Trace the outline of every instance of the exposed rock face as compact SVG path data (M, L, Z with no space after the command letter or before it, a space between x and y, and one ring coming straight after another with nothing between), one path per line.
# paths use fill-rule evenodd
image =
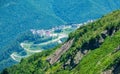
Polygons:
M74 40L73 38L72 40L70 40L63 45L62 44L61 48L57 49L54 53L55 54L50 55L47 59L51 65L58 61L62 54L64 53L71 47Z
M107 70L101 73L102 74L113 74L112 71L113 70Z
M84 55L83 52L82 54L80 50L79 52L77 52L76 56L74 58L74 63L77 64L78 64L80 60L81 60Z

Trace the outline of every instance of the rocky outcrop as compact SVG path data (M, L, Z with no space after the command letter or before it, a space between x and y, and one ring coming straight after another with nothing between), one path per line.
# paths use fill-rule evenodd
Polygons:
M81 60L84 55L83 52L82 54L80 50L79 52L77 52L76 56L74 58L74 63L77 64L78 64L80 60Z
M113 70L107 70L101 73L102 74L113 74L112 71Z
M59 48L51 55L47 58L48 61L51 65L58 61L62 54L66 52L71 46L74 40L73 38L72 40L70 40L63 45L62 44L61 48Z

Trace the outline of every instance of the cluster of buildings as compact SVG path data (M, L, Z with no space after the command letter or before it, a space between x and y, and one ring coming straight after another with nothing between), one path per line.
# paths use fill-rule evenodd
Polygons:
M63 25L61 26L52 28L52 29L47 30L41 29L43 30L37 30L33 29L29 30L33 33L31 34L42 36L46 36L51 37L52 36L56 36L58 35L53 33L56 31L61 30L68 28L71 28L71 26L67 26Z
M30 30L34 35L38 35L42 37L43 36L51 36L51 31L49 30L43 30L45 29L39 30L32 29Z
M53 28L48 30L43 30L45 29L39 30L31 29L31 31L34 35L38 35L42 37L42 36L51 37L56 36L58 35L54 33L56 32L60 33L61 31L69 28L72 29L76 29L80 27L82 25L83 25L93 22L93 20L88 20L88 21L83 23L77 24L65 25L57 26Z

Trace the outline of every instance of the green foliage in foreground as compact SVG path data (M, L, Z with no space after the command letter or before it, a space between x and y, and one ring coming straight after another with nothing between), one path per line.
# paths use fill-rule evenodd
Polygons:
M22 60L20 63L12 67L3 70L2 74L40 74L71 74L100 74L105 70L109 69L113 66L118 62L120 62L120 50L116 50L117 47L120 46L120 12L119 10L111 13L92 23L88 23L87 25L82 26L74 32L73 32L69 35L69 39L75 38L74 42L71 48L65 53L61 56L60 60L53 65L50 65L46 60L47 57L54 52L54 50L60 47L60 46L54 49L45 51L42 52L34 55ZM75 59L74 58L79 50L82 52L85 50L89 50L88 54L86 54L78 64L74 64ZM107 31L107 34L104 38L103 36L104 41L101 43L99 43L100 36L101 38L102 36L102 32L105 32L103 31ZM65 69L63 66L69 59L70 61L71 59L70 64L68 64Z

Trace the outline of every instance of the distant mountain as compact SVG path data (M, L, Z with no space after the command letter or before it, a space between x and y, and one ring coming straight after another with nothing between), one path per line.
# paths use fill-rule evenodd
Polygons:
M91 19L95 19L101 17L101 16L110 12L116 9L119 9L120 7L120 2L119 0L115 1L117 0L55 0L53 4L53 7L55 14L64 20L68 22L74 23L78 23L86 21Z
M80 27L76 31L69 34L69 39L63 44L58 46L53 49L44 51L40 53L36 54L24 59L22 59L20 63L9 68L4 69L1 74L17 74L21 73L26 74L37 74L41 73L42 74L119 74L120 72L120 30L120 10L117 10L107 15L102 17L102 18L95 21L96 22L89 23Z
M65 24L74 23L79 23L84 22L88 20L95 19L99 18L105 14L117 9L120 9L120 1L118 0L80 0L82 1L78 0L42 0L0 0L0 70L2 70L4 68L14 64L17 63L10 58L10 54L14 52L14 51L19 52L22 50L19 43L26 39L23 37L30 37L31 35L32 34L28 33L30 29L47 29L57 26Z

